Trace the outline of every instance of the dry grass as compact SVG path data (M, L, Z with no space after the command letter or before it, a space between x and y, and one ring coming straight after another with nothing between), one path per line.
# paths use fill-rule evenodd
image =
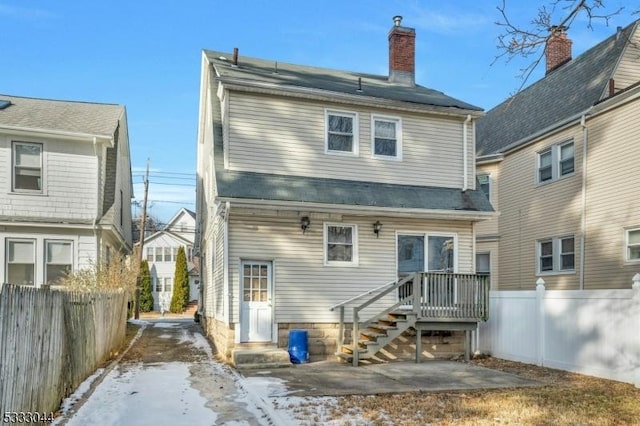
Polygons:
M370 396L352 396L338 399L335 405L322 407L325 413L324 422L336 425L365 424L370 425L584 425L640 425L640 390L632 385L551 369L490 358L472 361L478 365L507 372L544 383L541 387L463 392L419 393Z

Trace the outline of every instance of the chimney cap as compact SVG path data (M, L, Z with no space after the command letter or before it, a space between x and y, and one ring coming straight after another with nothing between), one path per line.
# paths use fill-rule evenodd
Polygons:
M399 27L401 24L403 17L399 15L393 16L394 26Z

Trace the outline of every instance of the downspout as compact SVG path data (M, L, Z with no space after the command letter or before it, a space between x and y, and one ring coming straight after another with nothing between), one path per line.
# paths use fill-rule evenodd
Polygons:
M585 262L586 230L586 194L587 172L587 150L588 132L586 124L586 116L591 109L591 108L581 116L580 124L582 128L583 141L582 145L582 175L581 214L581 227L580 250L580 263L579 286L579 290L584 290Z
M469 113L463 123L463 182L462 191L466 191L468 188L468 157L467 159L468 153L468 129L467 131L468 124L471 120L471 116Z
M97 171L96 178L96 182L97 188L96 195L97 199L96 206L96 212L93 218L93 222L92 226L96 243L96 254L97 258L95 260L97 265L100 263L101 253L101 244L99 240L97 229L97 217L99 209L99 192L100 172L101 174L100 168L99 159L97 151L97 137L93 136L93 144L94 154L96 158Z

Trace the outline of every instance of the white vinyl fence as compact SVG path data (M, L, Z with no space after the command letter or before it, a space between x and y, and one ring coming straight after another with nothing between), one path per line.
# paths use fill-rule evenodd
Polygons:
M3 412L49 413L57 410L62 399L72 391L116 351L120 349L124 341L127 316L127 294L121 290L106 291L98 293L79 293L5 284L0 287L0 406Z
M613 290L545 290L543 279L538 280L536 291L490 291L490 319L479 327L478 350L498 358L545 366L630 383L640 387L640 274L635 275L631 289Z

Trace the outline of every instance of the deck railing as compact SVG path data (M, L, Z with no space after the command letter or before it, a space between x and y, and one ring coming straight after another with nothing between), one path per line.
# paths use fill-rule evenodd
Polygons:
M338 351L343 346L345 327L345 308L368 296L366 300L353 307L353 327L351 341L354 358L354 365L357 365L358 337L360 330L375 322L382 316L399 309L409 310L416 315L416 321L453 322L479 322L488 320L489 304L489 293L490 287L488 275L449 273L437 272L419 272L404 277L349 299L331 307L330 310L340 309L339 331L337 343ZM361 322L360 312L367 307L394 291L398 293L396 302L369 320Z

